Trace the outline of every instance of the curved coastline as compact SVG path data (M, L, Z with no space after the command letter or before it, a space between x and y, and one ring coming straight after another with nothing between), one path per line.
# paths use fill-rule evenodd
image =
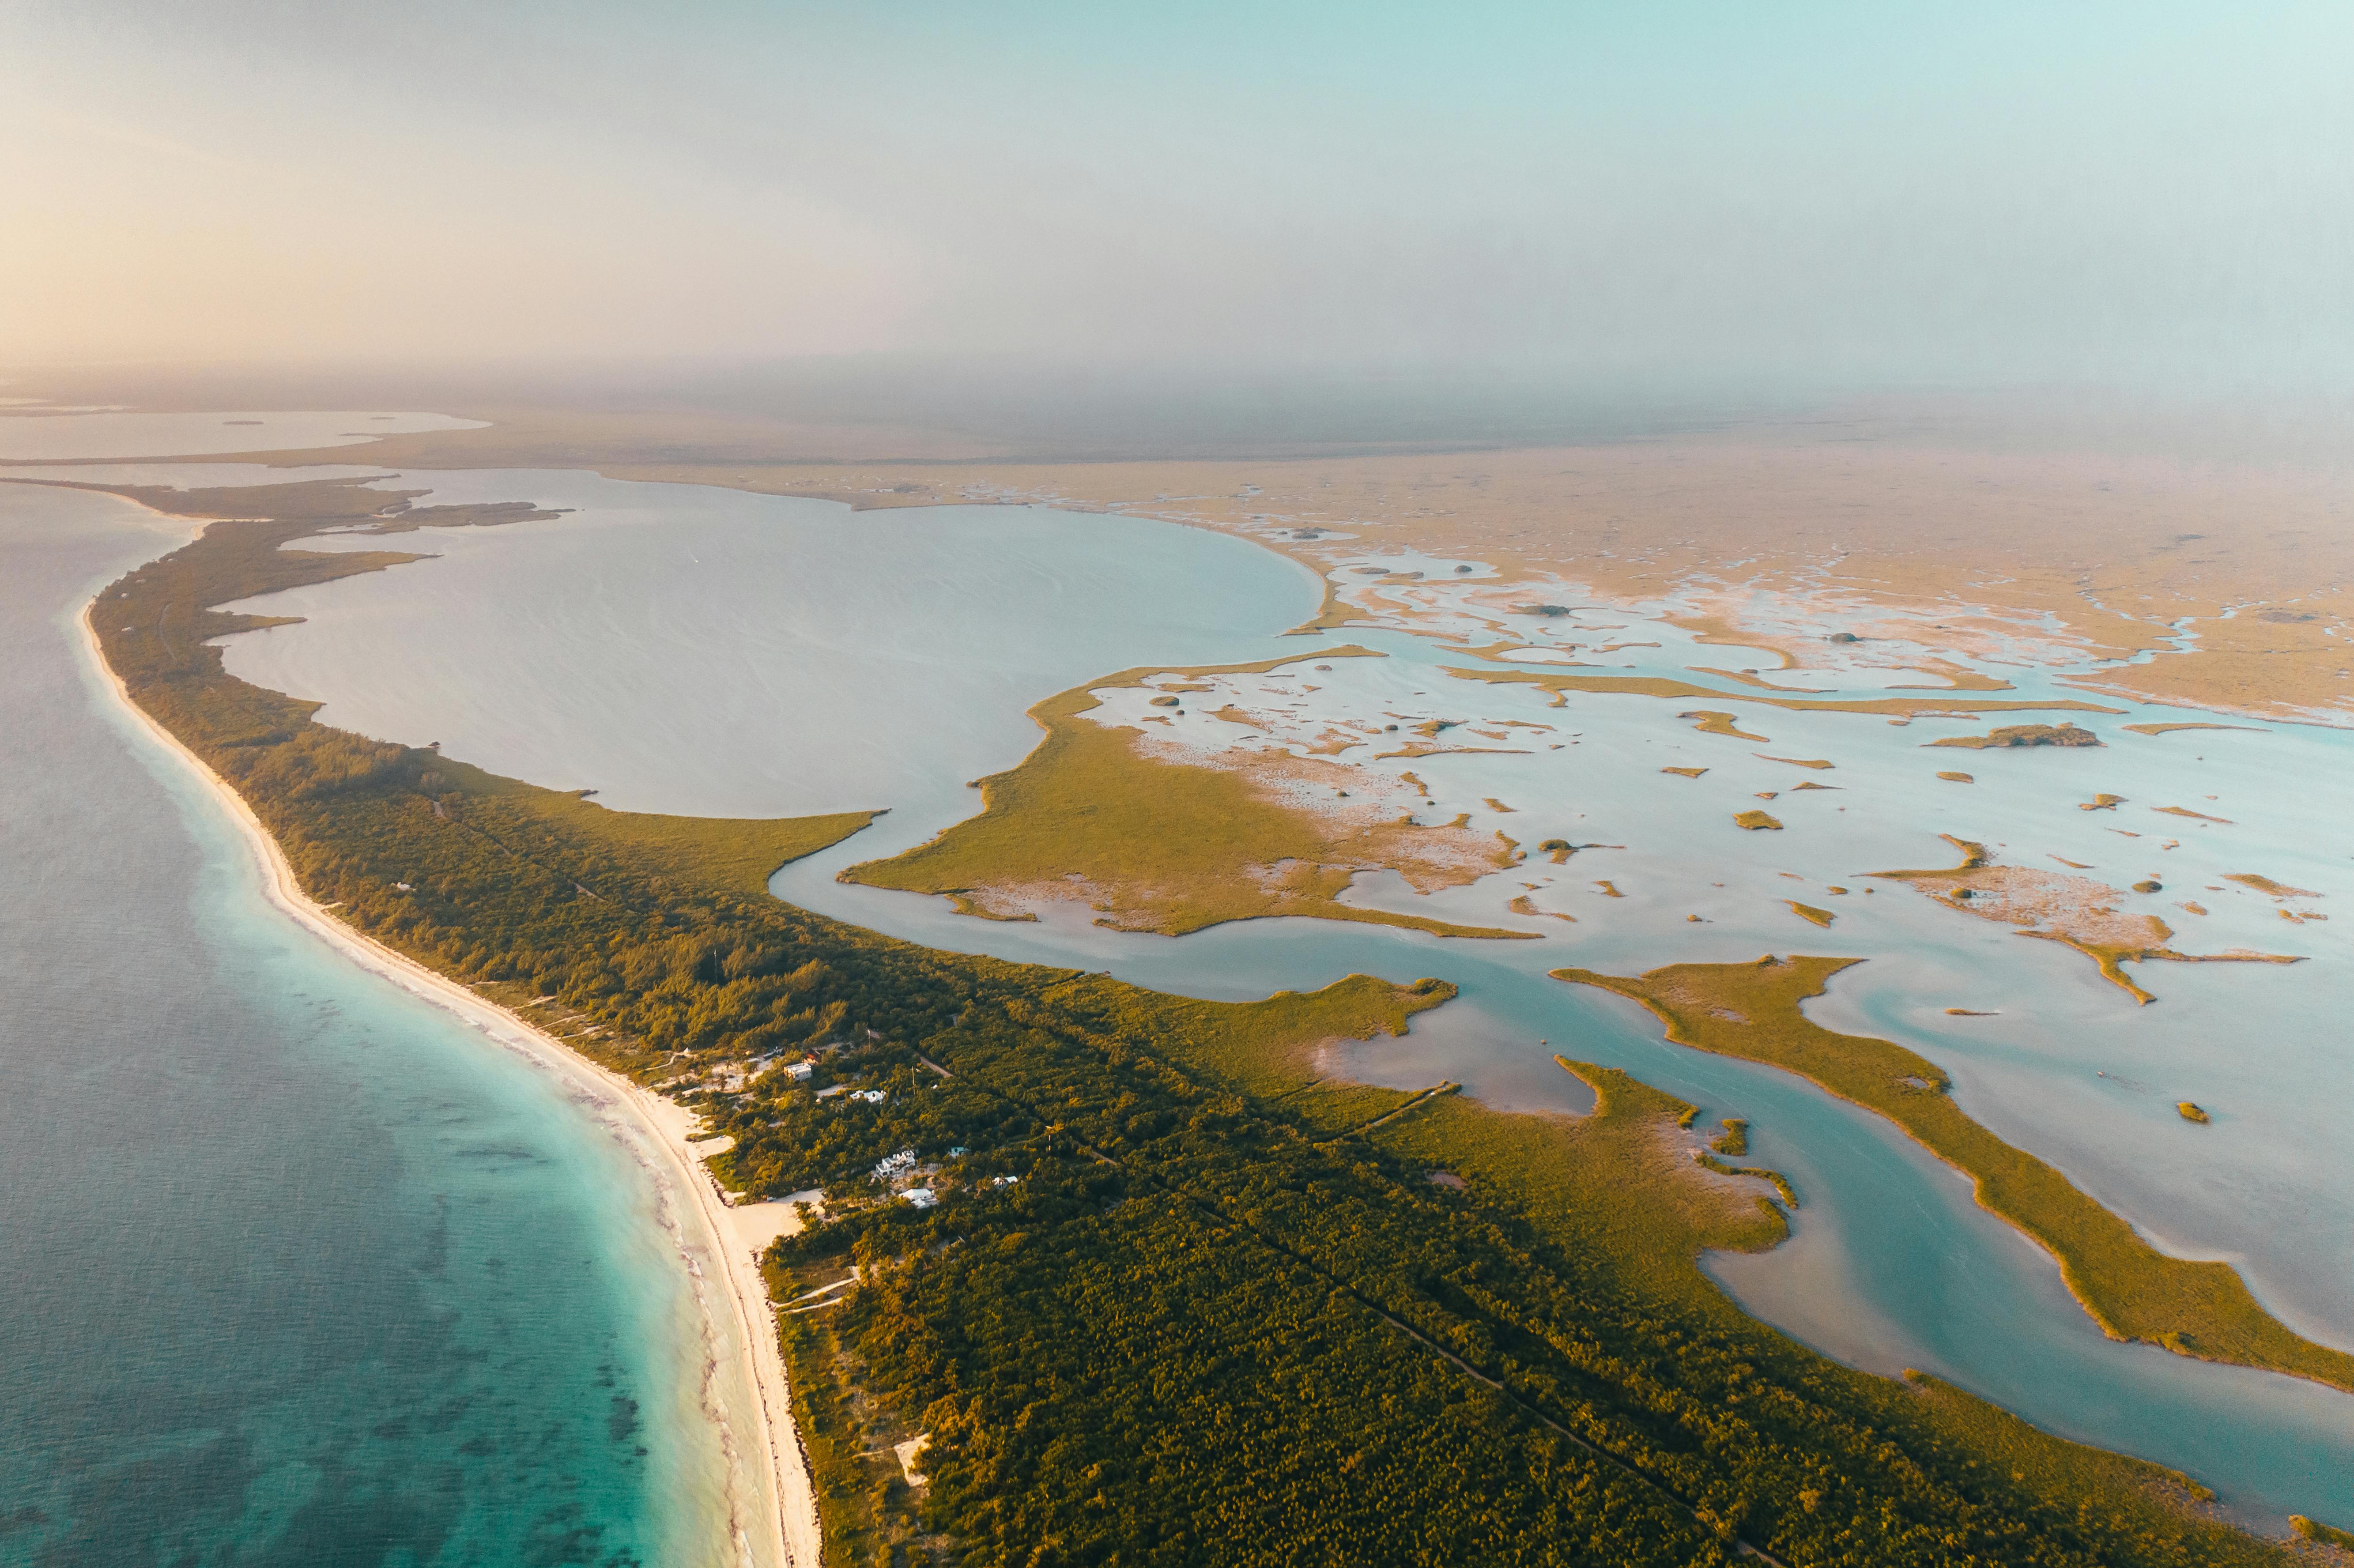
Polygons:
M730 1487L729 1513L737 1560L751 1565L763 1560L757 1542L774 1542L775 1560L797 1568L815 1568L821 1561L820 1529L807 1462L795 1427L781 1352L756 1252L734 1240L726 1202L695 1144L695 1114L573 1052L525 1019L348 927L303 893L281 849L244 799L196 755L140 707L104 655L90 618L93 602L77 616L86 650L119 704L153 739L179 759L218 802L255 855L270 903L361 967L445 1009L494 1041L555 1075L569 1092L588 1103L650 1171L663 1200L663 1219L690 1277L705 1320L706 1368L703 1398L729 1448L731 1431L710 1383L716 1367L715 1309L725 1314L741 1342L745 1382L753 1393L752 1423L769 1481L760 1496L746 1499ZM705 1256L720 1259L716 1282L725 1305L709 1297Z

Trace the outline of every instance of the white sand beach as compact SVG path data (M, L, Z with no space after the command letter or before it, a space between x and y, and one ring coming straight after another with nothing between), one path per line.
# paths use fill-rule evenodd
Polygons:
M86 607L80 620L90 656L128 713L209 789L254 851L270 902L358 964L456 1014L494 1041L555 1075L624 1139L646 1164L664 1199L665 1215L706 1316L706 1343L715 1349L731 1343L743 1359L743 1383L753 1391L755 1407L737 1422L719 1404L712 1412L726 1432L746 1433L766 1454L753 1473L767 1477L752 1496L736 1496L731 1503L743 1562L813 1568L820 1563L820 1530L810 1478L795 1430L773 1313L757 1262L758 1249L798 1226L790 1202L731 1209L700 1160L695 1114L580 1056L517 1015L348 927L303 894L281 848L245 800L201 759L136 705L105 660ZM719 1399L716 1381L706 1381L705 1402ZM704 1266L713 1257L723 1261L716 1271Z

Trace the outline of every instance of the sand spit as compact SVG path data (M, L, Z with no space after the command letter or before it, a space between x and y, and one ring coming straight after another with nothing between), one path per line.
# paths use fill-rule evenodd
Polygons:
M90 657L125 711L209 790L254 853L270 902L360 966L449 1011L484 1034L554 1075L572 1096L588 1105L650 1173L661 1193L663 1222L680 1253L705 1317L706 1362L704 1402L732 1457L737 1437L716 1384L717 1326L730 1323L743 1346L745 1382L754 1392L749 1436L764 1450L768 1486L748 1498L729 1486L728 1506L739 1562L814 1568L821 1562L820 1530L810 1478L792 1418L788 1384L770 1304L753 1250L728 1240L739 1231L714 1179L700 1163L695 1114L578 1055L519 1016L350 927L304 895L282 851L241 795L136 704L104 657L86 606L80 621ZM716 1273L705 1266L714 1256L723 1261Z

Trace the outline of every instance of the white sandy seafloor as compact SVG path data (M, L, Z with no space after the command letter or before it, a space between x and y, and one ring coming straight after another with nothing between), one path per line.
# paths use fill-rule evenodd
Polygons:
M2001 752L1923 747L1936 736L2062 717L1952 705L1978 720L1779 712L1692 668L1755 669L1791 688L1935 684L1886 641L1850 646L1829 676L1738 648L1695 645L1649 606L1593 605L1570 617L1505 617L1543 668L1576 656L1611 673L1670 675L1723 689L1723 699L1570 695L1459 681L1447 669L1497 669L1428 636L1349 630L1317 639L1270 636L1313 611L1316 586L1295 567L1238 541L1172 525L1013 508L854 514L826 504L556 472L431 475L437 500L528 500L578 509L557 521L401 537L443 559L269 598L269 609L313 619L231 643L234 673L327 704L321 717L555 786L595 786L617 808L767 816L891 806L876 828L781 874L773 885L791 901L936 946L1097 967L1172 991L1234 996L1320 984L1352 970L1457 980L1465 996L1394 1040L1348 1052L1347 1070L1398 1084L1453 1077L1500 1106L1577 1111L1588 1097L1549 1061L1554 1050L1617 1065L1719 1116L1748 1117L1755 1160L1790 1174L1801 1199L1793 1241L1770 1255L1711 1260L1713 1276L1759 1316L1857 1365L1935 1370L2055 1430L2186 1468L2253 1519L2354 1517L2354 1398L2296 1381L2108 1342L2066 1294L2047 1255L1972 1202L1967 1182L1882 1123L1782 1073L1670 1046L1633 1003L1544 978L1565 964L1617 972L1798 951L1868 958L1809 1010L1822 1023L1897 1039L1946 1067L1967 1112L2054 1164L2169 1251L2232 1260L2282 1319L2317 1340L2354 1345L2354 1158L2339 1135L2354 1095L2329 1001L2346 953L2345 733L2289 724L2141 737L2121 726L2217 717L2071 691L2055 668L1978 662L2020 688L1982 699L2076 698L2131 711L2073 714L2105 747ZM1278 746L1352 719L1401 726L1339 761L1394 748L1420 719L1461 719L1441 740L1523 752L1366 761L1430 785L1420 820L1600 846L1424 897L1378 877L1352 896L1458 922L1525 927L1543 940L1481 943L1315 920L1253 921L1175 940L1096 929L1082 908L1013 926L953 917L942 901L833 883L839 867L916 843L979 807L961 781L1014 763L1036 739L1023 706L1089 676L1140 663L1238 662L1297 653L1303 664L1193 695L1164 734ZM2062 855L2170 925L2186 953L2243 948L2305 958L2296 966L2141 964L2133 972L2161 1001L2143 1009L2081 958L1862 874L1955 861L1940 832L1987 842L2005 863L2064 872ZM1431 562L1462 582L1424 590L1479 646L1498 641L1478 578ZM2322 895L2286 906L2338 917L2300 923L2222 874L2257 873ZM1722 707L1768 742L1699 734L1679 712ZM1387 653L1314 670L1319 650L1353 640ZM1988 635L1984 654L2016 659L2035 636ZM1746 833L1731 818L1760 806L1787 826ZM1229 700L1266 719L1248 728L1206 715ZM1829 930L1792 914L1788 898L1835 910ZM1520 894L1576 923L1507 912ZM2114 812L2078 810L2101 790L2128 798ZM2184 1123L2175 1100L2207 1106L2211 1126ZM2163 805L2231 820L2225 826L2158 813ZM1143 695L1108 693L1111 719ZM1830 759L1824 771L1757 756Z

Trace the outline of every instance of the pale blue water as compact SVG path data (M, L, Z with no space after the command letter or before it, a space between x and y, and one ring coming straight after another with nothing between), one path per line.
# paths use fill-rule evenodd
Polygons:
M726 1542L713 1431L696 1416L701 1351L684 1275L655 1216L656 1191L624 1150L537 1071L436 1010L360 971L268 906L248 853L210 800L116 713L79 655L73 613L99 583L176 542L108 498L0 488L0 1563L31 1564L615 1564L721 1561Z

